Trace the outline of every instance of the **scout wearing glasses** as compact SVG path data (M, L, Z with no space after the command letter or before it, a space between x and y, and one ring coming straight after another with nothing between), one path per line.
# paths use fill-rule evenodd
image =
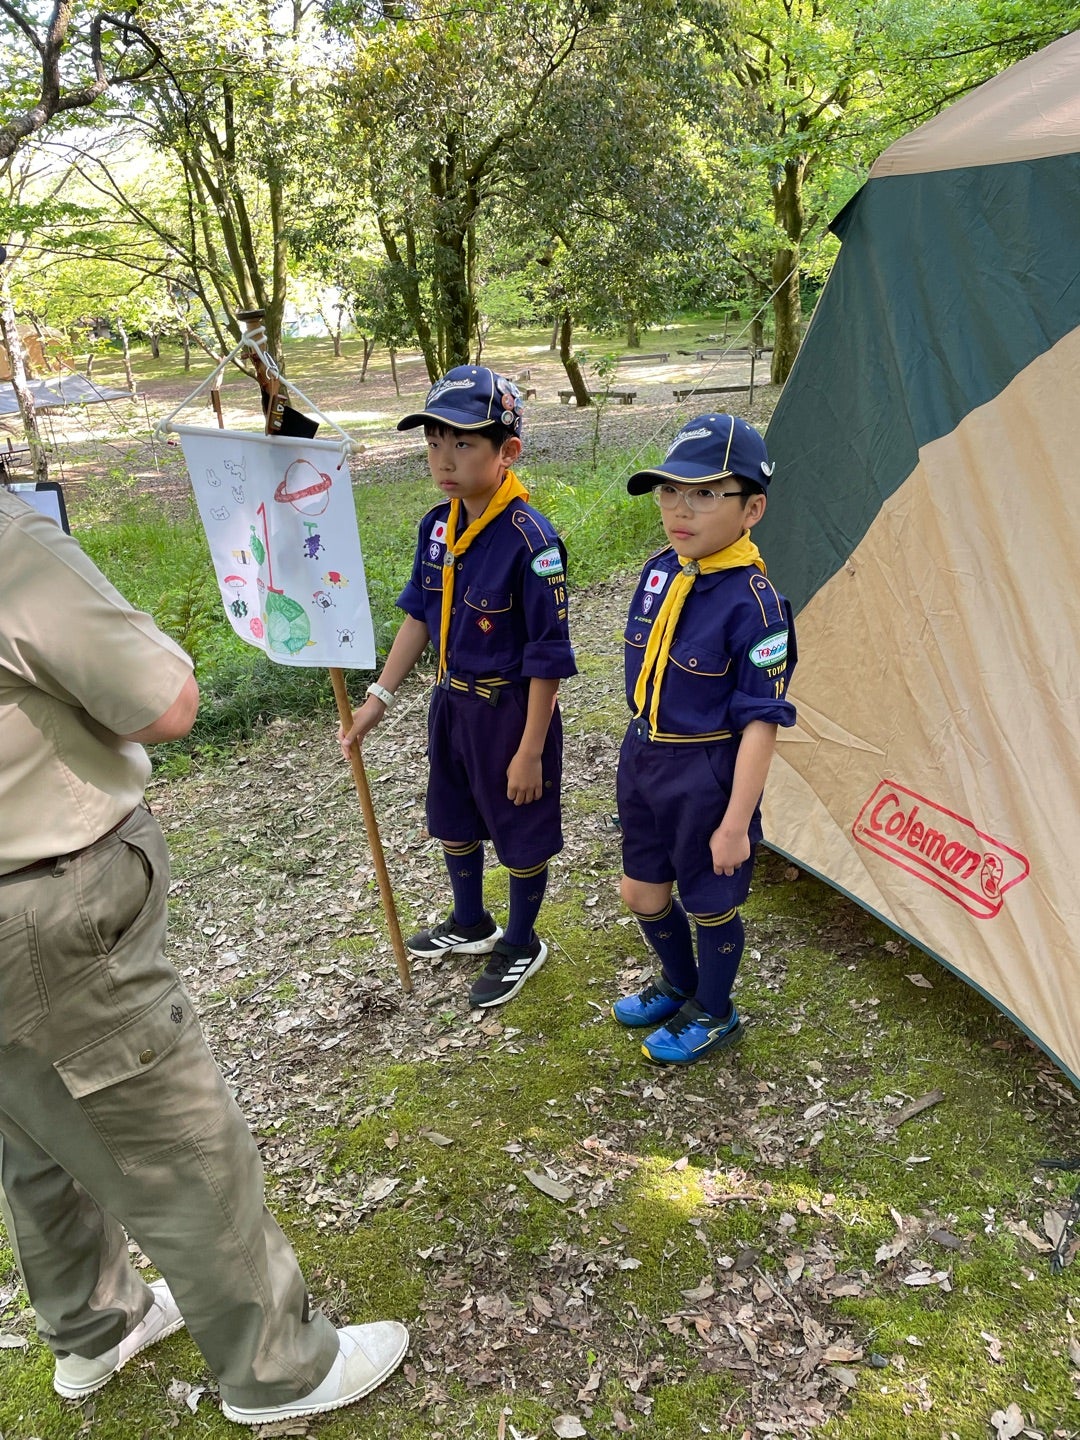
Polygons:
M797 654L790 605L772 586L749 532L763 514L772 470L762 438L750 425L729 415L706 415L687 422L658 468L634 473L626 484L630 494L654 493L670 545L646 562L630 608L624 646L626 693L633 716L620 753L617 786L623 845L622 894L662 966L641 992L616 1001L612 1013L622 1025L647 1030L642 1047L646 1058L657 1064L688 1064L737 1040L742 1024L729 996L743 950L743 927L738 908L748 894L756 845L761 837L759 803L774 746L776 725L794 725L795 709L785 696Z
M469 992L470 1005L486 1007L508 1002L543 964L548 950L533 928L546 887L548 860L561 850L561 722L556 699L560 679L577 673L567 628L566 551L550 523L527 503L528 493L510 467L521 454L522 404L516 385L485 367L452 368L429 392L424 409L399 421L399 431L424 425L431 475L446 498L421 520L412 575L397 603L406 613L382 672L340 743L346 751L380 722L396 691L431 641L439 660L429 715L427 826L442 841L454 903L447 919L406 942L413 956L428 957L452 953L491 956ZM483 841L487 838L510 873L509 917L505 934L483 906Z

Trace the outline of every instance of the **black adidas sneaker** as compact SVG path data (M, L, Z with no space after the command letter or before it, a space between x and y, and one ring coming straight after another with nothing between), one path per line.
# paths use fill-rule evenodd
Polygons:
M486 911L483 920L472 926L462 926L457 924L452 913L448 918L429 929L421 930L407 941L406 947L410 954L419 958L430 958L445 954L482 955L490 952L504 932Z
M547 945L533 933L528 946L512 946L500 938L493 947L490 960L471 988L468 1001L472 1007L487 1008L507 1002L518 993L526 981L543 966L547 955Z

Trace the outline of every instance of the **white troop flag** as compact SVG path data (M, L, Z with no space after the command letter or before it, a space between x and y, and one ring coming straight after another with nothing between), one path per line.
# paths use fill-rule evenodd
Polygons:
M180 425L174 427L181 441L227 616L236 634L279 663L296 666L371 669L375 663L375 644L349 472L338 443Z

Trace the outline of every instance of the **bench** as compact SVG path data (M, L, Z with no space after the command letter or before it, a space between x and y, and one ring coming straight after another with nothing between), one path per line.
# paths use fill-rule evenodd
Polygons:
M651 361L667 364L669 360L669 352L658 352L649 354L628 354L617 357L616 364L633 364Z
M524 390L524 398L527 400L536 398L537 394L537 388L534 386L526 386Z
M609 390L598 393L594 392L592 398L604 400L616 400L623 405L632 405L637 393L636 391L626 390ZM573 397L574 392L570 390L560 390L558 393L561 404L568 404Z
M10 476L16 468L23 468L31 453L29 447L13 447L9 439L7 446L0 449L0 481Z
M749 391L748 403L752 404L754 392L754 381L752 376L748 382L738 384L703 387L690 386L672 389L675 401L684 401L692 397L706 396L739 392Z

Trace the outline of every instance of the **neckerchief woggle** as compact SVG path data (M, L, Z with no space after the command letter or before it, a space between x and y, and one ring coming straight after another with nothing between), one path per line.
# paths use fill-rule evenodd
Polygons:
M463 503L456 497L451 501L447 525L443 564L437 684L443 679L447 668L447 653L456 564L483 529L497 518L510 504L519 499L527 502L529 493L521 483L512 469L508 469L503 480L481 515L471 522L460 537L456 536Z
M699 574L710 574L727 569L754 565L766 574L766 568L757 547L746 532L736 542L697 561L677 556L682 568L672 579L648 639L642 664L634 689L635 718L643 715L650 677L652 681L652 695L649 710L649 737L655 740L661 686L676 628L684 603Z

